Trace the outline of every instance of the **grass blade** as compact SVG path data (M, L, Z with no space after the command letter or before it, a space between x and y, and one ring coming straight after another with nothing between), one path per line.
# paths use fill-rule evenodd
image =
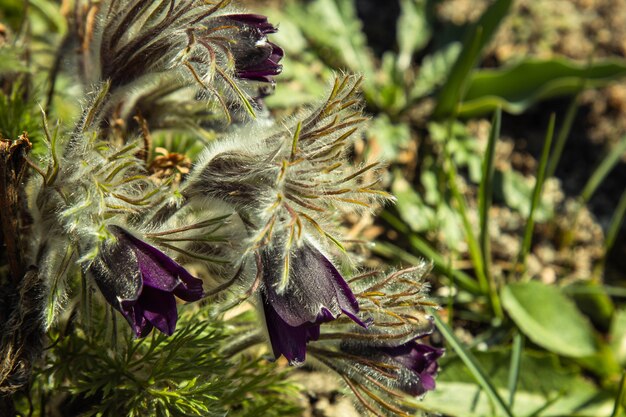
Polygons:
M620 415L620 411L623 402L626 397L626 371L622 375L620 382L617 396L615 402L613 411L610 417L617 417Z
M459 340L455 336L453 331L439 316L434 310L430 309L429 313L433 315L436 326L448 343L456 353L466 366L479 385L483 388L488 396L507 417L513 417L512 412L497 391L487 375L473 355L470 351L465 349Z
M499 108L494 114L492 120L492 124L485 155L482 166L482 176L480 185L478 198L480 225L480 245L482 249L484 262L486 269L488 264L487 259L490 252L489 244L488 221L489 209L492 203L494 170L495 148L496 142L500 135L501 119L502 112Z
M525 261L530 249L534 227L534 215L536 207L539 205L540 199L546 172L547 164L554 132L555 122L555 116L553 112L550 119L539 164L535 186L533 192L529 213L524 233L522 247L514 271L516 273L518 265L524 265Z
M570 103L555 142L555 145L550 156L546 173L546 178L553 177L561 157L566 142L570 132L579 106L578 99L579 95L577 93ZM585 86L584 80L581 84L581 92Z
M624 189L616 209L613 215L606 234L604 245L605 253L605 257L612 248L614 244L618 234L624 218L626 214L626 189Z
M480 226L479 242L482 256L484 275L487 282L490 299L494 313L502 319L503 315L496 284L491 274L491 253L489 231L489 210L492 204L494 172L495 150L496 142L500 135L502 111L499 107L494 114L492 124L482 168L482 176L479 188L478 203Z
M584 203L588 202L596 191L598 187L618 163L626 150L626 135L615 148L609 151L608 155L603 160L591 176L581 193L580 197Z
M524 343L524 337L518 330L514 336L512 349L508 383L509 397L509 407L512 408L514 404L515 395L518 385L521 366L521 360Z
M446 146L444 144L444 155L447 165L447 169L448 183L454 199L456 201L458 213L460 215L467 240L469 252L478 280L482 294L488 294L488 283L484 272L483 257L480 246L473 230L471 223L467 214L467 206L465 198L461 193L456 183L457 173L455 165ZM452 122L449 125L451 131ZM453 136L449 131L449 137Z

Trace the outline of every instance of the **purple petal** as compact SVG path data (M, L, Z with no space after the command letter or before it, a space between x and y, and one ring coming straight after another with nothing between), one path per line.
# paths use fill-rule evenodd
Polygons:
M143 338L149 334L153 327L151 323L145 318L143 308L134 301L122 301L120 304L122 314L129 323L137 338Z
M276 27L269 23L267 17L259 14L232 14L224 16L229 19L255 28L259 30L263 34L275 33L277 31Z
M194 277L181 266L158 249L135 237L119 226L110 226L109 230L117 237L117 242L104 245L100 255L90 268L100 289L109 303L123 314L137 337L145 337L155 327L169 336L174 332L177 320L176 296L186 301L195 301L203 297L202 281Z
M270 341L275 358L279 358L281 354L291 363L300 363L304 362L306 355L306 345L309 340L317 340L319 337L319 325L311 325L291 326L281 318L272 307L263 295L262 300Z
M433 375L427 373L424 373L420 374L420 382L423 388L423 391L416 395L420 395L427 391L430 391L435 389L436 385L435 379L434 379Z
M394 361L412 372L416 375L416 380L402 387L403 390L413 395L422 395L426 392L435 388L435 377L438 371L438 365L437 360L443 355L444 351L413 340L400 346L379 348L380 351L391 357Z
M142 308L144 317L156 328L167 335L172 335L175 329L177 321L177 311L175 297L170 293L166 292L146 286L145 286L139 299L137 304Z
M275 284L278 280L275 275L280 271L283 263L278 250L266 250L263 254L263 273L266 296L276 313L290 326L295 327L308 323L313 323L317 324L334 319L343 312L358 323L364 325L356 316L359 310L358 303L348 285L341 275L328 259L310 244L305 243L302 247L295 250L291 255L289 284L287 289L281 294L276 291Z
M192 301L196 301L202 298L204 294L202 280L194 277L190 274L184 269L182 269L182 273L180 274L179 278L181 278L181 283L174 289L173 294L177 297L185 301L191 302Z
M111 229L115 228L118 238L127 240L134 251L137 259L139 269L141 273L144 285L157 289L169 292L175 291L175 294L185 301L196 301L202 297L202 280L194 277L184 268L165 254L156 248L130 234L120 227L114 226L110 226Z
M332 276L331 282L333 283L341 311L344 313L356 323L365 328L368 326L356 316L359 311L359 305L357 300L347 283L339 272L329 260L320 253L319 255L322 257L322 262L326 265L327 270L331 272Z

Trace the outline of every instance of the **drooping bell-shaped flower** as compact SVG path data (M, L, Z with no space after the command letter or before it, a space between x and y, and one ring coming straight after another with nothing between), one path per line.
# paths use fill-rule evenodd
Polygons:
M284 55L284 51L277 45L268 41L267 36L269 34L277 32L276 27L269 23L266 16L255 14L234 14L226 16L240 28L241 36L237 38L232 48L235 61L236 74L240 78L270 83L273 82L273 77L281 73L282 67L279 62Z
M169 336L174 332L178 316L176 305L176 297L186 301L197 301L203 296L202 281L194 277L180 265L158 249L137 238L119 226L109 226L108 230L116 237L115 241L104 245L99 256L89 268L106 300L124 316L131 326L137 337L145 337L154 327Z
M414 340L399 346L393 347L381 347L377 349L394 362L414 374L416 378L409 378L405 380L400 384L399 388L403 391L416 396L421 396L427 392L435 389L435 379L439 369L437 361L443 354L445 350L436 348L426 344L420 343L416 340Z
M289 255L288 286L281 292L277 291L285 266L283 250L265 248L262 252L263 276L263 286L261 297L270 340L275 358L278 358L281 354L293 364L303 363L306 356L306 345L309 341L318 339L320 334L320 325L336 319L342 313L361 326L367 326L357 317L359 305L349 286L334 265L317 249L310 242L304 241L302 245L292 250Z

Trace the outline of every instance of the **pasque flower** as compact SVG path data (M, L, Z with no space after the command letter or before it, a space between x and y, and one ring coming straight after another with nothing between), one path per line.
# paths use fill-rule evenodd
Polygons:
M109 226L108 229L115 238L114 242L106 242L99 255L89 269L106 300L124 316L131 326L137 337L145 337L154 327L170 336L175 330L177 319L176 297L186 301L197 301L203 296L202 281L194 277L180 265L158 249L137 238L119 226Z
M421 396L427 392L435 389L435 378L439 369L437 361L443 354L445 350L432 347L414 340L399 346L393 347L384 347L378 348L381 353L385 355L401 367L413 373L416 377L407 379L401 382L399 388L404 391L412 395Z
M283 292L278 292L277 287L285 266L281 250L265 248L262 253L263 275L263 288L261 295L269 336L274 355L277 359L281 354L292 363L297 364L305 360L307 343L320 337L320 324L334 320L342 313L361 326L366 326L357 316L359 305L348 285L334 265L317 249L309 242L305 240L300 246L292 250L288 264L289 284Z
M226 16L238 25L242 34L232 48L235 61L236 73L239 78L271 83L273 80L272 76L278 75L282 71L282 67L279 63L285 53L279 46L267 40L267 35L278 31L271 23L269 23L266 16L255 14L235 14Z

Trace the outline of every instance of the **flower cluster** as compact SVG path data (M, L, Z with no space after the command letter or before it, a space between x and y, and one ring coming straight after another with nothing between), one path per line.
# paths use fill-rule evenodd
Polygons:
M146 337L154 328L170 336L176 331L178 300L229 305L251 300L262 314L274 358L284 357L292 364L301 364L310 357L338 372L363 402L361 392L382 391L374 405L364 401L366 409L395 409L381 398L398 390L418 397L433 388L441 351L419 341L433 329L424 307L430 307L421 278L428 270L428 264L390 274L356 273L355 261L342 241L344 215L372 211L394 198L379 188L381 165L374 160L357 167L350 162L351 149L366 121L359 95L360 76L338 75L323 102L275 124L253 120L258 101L280 72L283 50L267 38L277 30L264 16L233 10L228 1L182 0L121 0L94 2L77 1L68 42L77 45L77 64L87 90L83 115L72 129L51 131L43 118L49 152L27 186L31 221L28 258L49 280L45 317L50 326L71 296L72 280L80 276L84 295L96 286L103 299L126 319L136 337ZM172 169L187 157L156 148L163 156L157 161L149 162L151 132L175 125L217 128L231 122L235 114L244 123L205 146L191 168ZM149 168L164 166L158 177L149 175ZM87 295L79 302L90 303Z

